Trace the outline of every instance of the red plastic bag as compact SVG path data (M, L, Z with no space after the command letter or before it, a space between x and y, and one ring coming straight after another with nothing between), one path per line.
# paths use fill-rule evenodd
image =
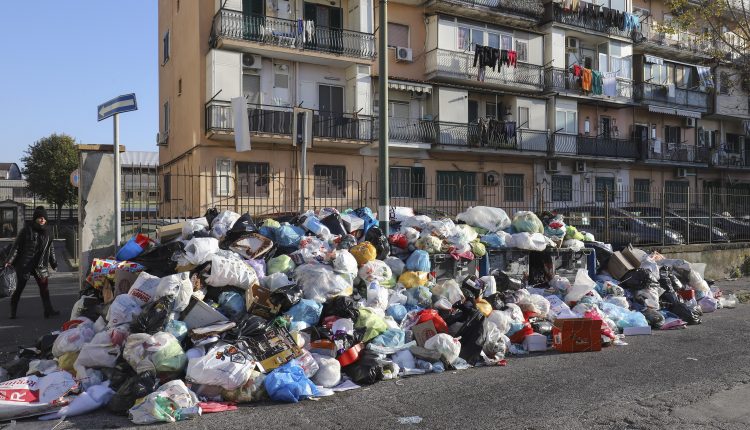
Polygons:
M445 322L435 309L426 309L418 313L419 319L415 325L429 321L432 321L438 333L448 333L448 328Z
M533 329L530 324L531 323L524 323L524 327L509 337L510 341L515 344L520 344L524 342L525 337L529 335L534 333Z
M404 234L400 233L396 233L389 236L388 235L388 240L390 244L399 248L406 249L408 248L408 240L406 236Z

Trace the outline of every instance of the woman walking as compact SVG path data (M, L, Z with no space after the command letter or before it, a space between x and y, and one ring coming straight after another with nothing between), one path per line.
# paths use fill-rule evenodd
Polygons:
M26 226L21 230L12 247L7 260L5 266L14 266L18 278L17 287L11 298L11 309L10 318L15 319L17 315L17 308L23 291L30 276L34 277L39 287L39 291L44 310L44 318L59 315L59 312L53 309L50 298L48 286L48 265L56 270L57 264L52 243L52 239L47 229L47 215L44 207L38 205L33 212L33 219L30 226Z

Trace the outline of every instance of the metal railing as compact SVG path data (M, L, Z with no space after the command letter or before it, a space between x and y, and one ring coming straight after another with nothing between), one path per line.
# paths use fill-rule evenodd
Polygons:
M426 53L426 74L434 74L438 76L464 80L477 81L479 67L474 65L474 52L454 51L443 49L435 49ZM538 91L543 89L542 66L519 62L515 67L500 66L495 70L486 67L484 82L486 83L511 87L518 89L524 89Z
M250 41L282 47L302 49L370 59L374 58L376 54L374 34L357 31L323 26L315 26L312 32L307 31L296 21L261 15L248 14L238 11L222 8L214 17L211 38L212 45L222 38Z
M593 5L593 9L589 9L590 3L580 1L579 11L572 11L568 12L564 11L561 5L556 3L547 3L545 12L547 15L548 19L563 24L581 28L587 30L594 31L627 38L631 38L632 30L615 25L605 15L603 11L604 8L597 5Z
M715 50L710 41L704 36L688 32L672 29L664 28L658 25L650 25L646 23L642 23L641 29L637 31L633 41L637 44L641 44L669 48L681 53L686 52L703 56L708 56Z
M633 84L632 80L621 77L616 77L616 92L614 96L609 96L602 94L594 94L589 91L584 91L581 86L580 79L574 75L570 70L556 67L549 67L544 70L544 80L545 90L549 91L566 92L571 92L594 98L620 101L625 102L633 102Z
M542 2L538 0L442 0L442 1L459 5L473 7L479 6L488 8L492 11L496 11L500 13L527 17L533 19L538 19L543 15L544 11Z
M712 151L710 158L711 165L720 167L743 168L750 168L750 153L743 148L738 152L730 152L723 150Z
M340 140L371 140L373 136L373 117L366 115L359 115L355 113L340 113L315 110L313 118L313 137ZM291 135L293 108L248 103L248 113L251 133L277 135ZM206 131L211 132L218 132L229 133L233 131L233 116L231 102L214 100L206 104L205 111Z
M575 155L599 157L606 157L632 159L638 158L640 153L638 145L631 139L625 139L601 136L596 137L592 136L584 136L561 133L554 133L552 137L551 153L561 155Z
M678 108L687 107L701 111L706 112L708 108L708 93L690 89L674 88L674 95L670 98L668 86L664 85L643 82L635 85L634 95L636 100L646 103L650 103L654 102L666 106Z
M641 141L642 151L646 160L666 161L670 162L683 163L708 164L710 155L708 148L691 145L675 143L669 143L658 140L652 140Z

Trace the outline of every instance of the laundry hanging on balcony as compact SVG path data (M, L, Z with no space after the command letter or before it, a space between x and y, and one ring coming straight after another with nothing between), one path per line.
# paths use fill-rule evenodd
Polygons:
M307 20L297 19L297 33L301 38L303 43L313 42L314 37L315 33L315 22L312 20Z
M712 76L710 67L704 66L696 66L697 72L701 86L708 88L714 88L714 84Z
M517 53L513 50L500 49L482 45L476 44L474 54L473 67L478 67L477 80L483 82L485 78L485 68L488 67L493 70L499 71L501 66L511 67L509 66L517 67Z
M603 95L611 97L615 97L617 94L617 86L616 73L607 73L603 79Z
M565 14L576 14L581 19L601 19L609 27L617 28L621 31L628 31L637 30L641 28L640 18L627 12L587 2L576 0L555 0L555 7L560 8Z

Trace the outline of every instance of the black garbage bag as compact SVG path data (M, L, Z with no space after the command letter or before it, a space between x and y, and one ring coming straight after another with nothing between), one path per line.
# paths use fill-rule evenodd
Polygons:
M229 246L236 241L246 236L251 233L254 233L258 231L257 227L249 213L245 213L237 220L227 232L220 244L220 249L229 249Z
M384 364L379 358L378 354L368 349L365 349L360 352L358 360L342 369L356 384L361 384L370 385L383 379L384 375Z
M209 208L204 215L206 219L209 226L211 226L215 218L218 217L219 213L218 209L214 208Z
M321 326L311 326L301 330L310 336L310 342L321 340L332 340L332 334L329 329Z
M665 320L664 316L658 310L651 308L645 308L640 311L644 316L651 327L655 329L660 329L663 324L664 324Z
M173 311L175 298L171 295L167 295L145 305L140 313L134 321L130 324L131 333L146 333L152 335L160 331L164 331L170 319L170 315Z
M609 260L613 252L604 245L606 244L599 242L587 242L586 245L587 248L591 248L595 250L595 257L598 265L597 270L600 268L607 268L608 266Z
M336 316L340 318L348 318L356 321L359 316L359 312L357 304L355 300L348 296L338 296L327 300L324 304L321 316L321 320L328 316Z
M59 334L46 334L39 337L36 343L36 347L40 352L40 356L45 359L52 358L52 347Z
M321 224L328 228L332 235L342 236L347 235L347 232L344 227L340 216L338 213L334 213L320 220Z
M502 309L505 305L504 301L503 300L503 295L499 293L496 293L486 297L485 296L485 300L491 305L494 310L498 310Z
M638 268L627 272L620 281L619 285L624 288L631 290L639 290L647 288L652 284L653 280L651 277L651 272L646 269Z
M113 368L104 368L101 370L103 374L110 383L110 388L116 392L128 380L136 375L136 373L133 369L121 355Z
M683 284L674 273L670 271L668 275L670 281L674 290L677 291L684 289L684 285Z
M159 385L159 381L153 371L146 371L130 378L121 385L108 404L108 410L115 414L122 415L126 415L129 409L133 407L137 399L144 397L158 389Z
M8 373L8 379L13 379L20 378L26 375L29 369L29 365L31 361L38 358L33 356L19 356L10 362L3 365L3 366Z
M519 290L523 288L523 283L520 279L510 276L505 272L500 270L492 271L492 276L495 278L497 290L500 292L510 290Z
M15 292L17 285L17 277L15 269L11 266L1 268L0 273L0 298L9 297Z
M79 309L80 310L79 315L87 318L92 321L96 321L102 314L101 309L102 305L100 300L97 296L84 295L80 297L84 300L79 300L82 305Z
M390 244L388 240L387 235L378 227L374 226L367 230L365 238L366 241L371 243L375 247L376 251L376 258L379 260L385 260L389 256L390 252Z
M270 296L271 303L276 306L281 306L281 312L285 312L300 301L303 297L303 292L300 286L296 284L290 284L273 291Z
M268 326L268 321L262 317L251 314L243 313L232 320L236 325L235 327L223 334L222 338L227 342L234 343L242 339L249 338L264 334Z
M184 246L182 242L177 241L159 245L145 252L139 256L130 260L131 261L143 265L146 272L154 276L163 277L171 275L176 273L177 262L173 257L175 253L184 251Z
M470 296L474 299L481 298L484 292L485 286L483 282L477 279L477 276L473 275L465 277L460 288L468 300Z
M461 348L459 356L465 360L470 364L474 364L482 360L481 354L483 350L484 345L487 341L487 334L484 323L485 318L483 314L477 310L468 308L463 311L469 315L454 337L460 337Z
M659 298L661 307L675 314L689 325L701 324L701 318L696 312L683 302L674 291L665 291Z
M531 326L534 331L535 332L540 334L547 335L551 334L553 326L554 325L550 322L542 319L538 319L532 322L531 321Z
M339 242L338 240L337 249L342 250L348 250L350 249L357 244L357 240L353 235L349 234L343 236L341 236Z

